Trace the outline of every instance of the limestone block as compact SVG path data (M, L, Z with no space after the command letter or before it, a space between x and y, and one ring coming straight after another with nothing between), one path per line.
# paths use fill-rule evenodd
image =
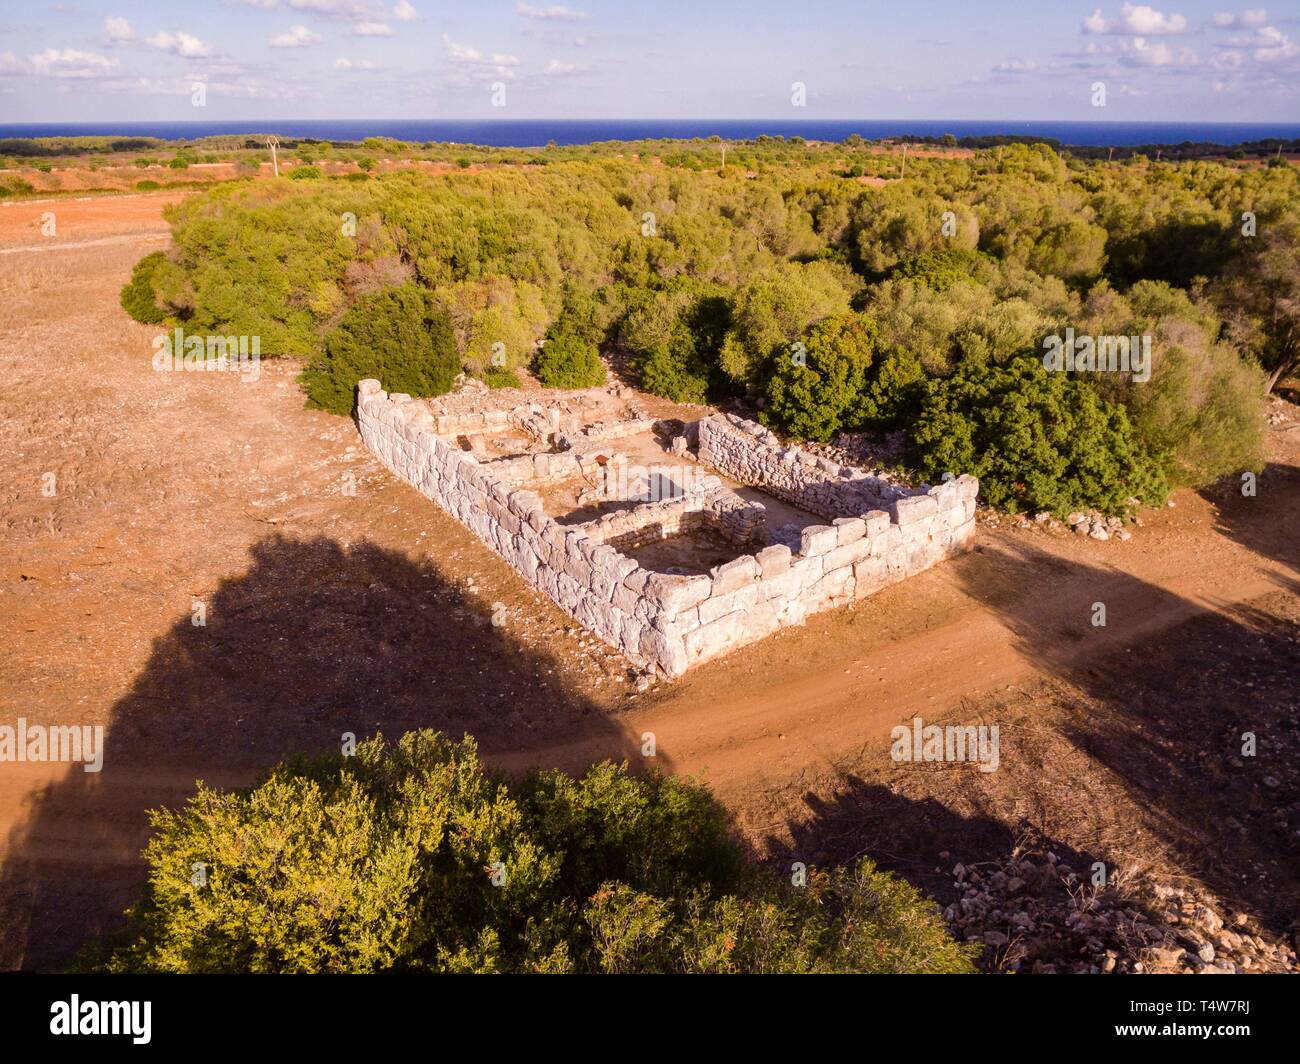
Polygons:
M741 614L741 642L747 642L763 638L777 629L781 624L779 603L763 603L747 609Z
M856 598L862 598L873 593L888 582L888 574L885 561L880 558L867 558L857 563L854 567L854 575L855 581L854 594Z
M735 611L747 609L756 604L759 598L760 584L755 582L720 596L716 595L700 603L698 607L698 616L700 623L706 624Z
M838 532L833 526L813 525L803 529L801 534L800 549L800 554L805 557L810 557L828 552L836 547L838 542Z
M936 499L940 512L960 507L962 500L962 489L955 479L945 482L930 489L928 494Z
M765 576L759 581L757 594L759 602L776 599L787 600L796 597L802 588L803 574L799 570L787 567L785 571L769 576Z
M645 584L643 594L648 601L670 615L689 609L707 599L714 587L714 581L703 575L683 576L652 572Z
M653 628L646 628L641 631L640 644L640 653L670 676L676 676L684 672L688 662L683 640L671 638Z
M756 555L762 577L766 580L789 570L792 554L789 547L783 544L775 544L764 549Z
M841 546L862 538L866 532L866 525L864 519L855 517L834 519L833 524L837 532L837 545Z
M905 528L909 525L922 521L938 513L938 502L930 495L918 495L900 499L895 503L898 525Z
M902 543L902 533L900 527L895 524L890 524L883 533L873 537L870 541L871 545L870 554L878 557L887 556L898 550Z
M828 572L846 566L851 566L869 556L873 542L863 538L859 538L836 548L823 556L824 571Z
M757 579L760 573L759 563L755 557L747 555L715 567L711 570L712 582L712 595L717 596L724 595L732 591L745 586Z
M674 616L670 616L662 613L654 617L651 622L652 627L673 639L680 639L700 626L700 619L697 608L693 607Z
M724 652L734 644L741 629L742 615L738 613L731 613L708 624L703 625L687 635L683 641L687 656L695 660L705 660Z

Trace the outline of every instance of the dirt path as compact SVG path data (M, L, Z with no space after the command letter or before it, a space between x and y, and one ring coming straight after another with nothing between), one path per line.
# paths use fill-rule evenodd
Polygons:
M166 196L60 202L57 227L63 255L13 255L0 273L0 370L7 385L0 479L0 722L101 725L107 730L105 771L95 776L64 765L0 765L0 964L48 968L111 922L138 890L147 809L182 802L196 780L237 785L287 753L333 749L343 732L396 734L420 725L473 734L491 759L509 768L538 763L574 768L604 756L640 760L644 732L655 733L658 766L706 778L741 816L773 815L765 797L866 760L887 762L889 728L917 714L939 721L1011 688L1112 667L1198 617L1232 614L1279 587L1294 591L1300 564L1300 433L1275 434L1275 460L1250 505L1182 493L1127 545L1017 531L981 534L979 550L851 608L822 616L639 696L625 663L525 585L460 525L383 471L364 451L351 422L303 408L293 365L264 363L255 383L227 374L153 373L149 358L153 330L128 320L117 294L139 255L157 246ZM40 204L0 210L0 250L39 244ZM1095 601L1109 611L1105 629L1089 623ZM495 602L508 607L503 629L489 623Z

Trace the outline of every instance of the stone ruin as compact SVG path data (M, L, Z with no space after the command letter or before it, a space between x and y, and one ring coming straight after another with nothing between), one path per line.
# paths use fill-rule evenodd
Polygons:
M717 412L688 425L650 419L627 402L621 387L546 394L548 400L492 409L492 395L461 392L435 400L416 400L366 379L358 385L357 420L363 441L385 466L461 521L534 587L636 665L671 677L819 611L850 604L970 546L978 482L968 474L919 492L781 443L774 434L753 422Z

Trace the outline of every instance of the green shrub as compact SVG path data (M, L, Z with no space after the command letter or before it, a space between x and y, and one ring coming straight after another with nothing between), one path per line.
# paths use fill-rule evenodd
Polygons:
M1104 402L1089 383L1066 374L1047 371L1037 359L1025 357L1001 366L966 365L946 380L931 380L925 385L920 412L910 434L920 471L935 483L947 472L971 473L980 478L981 499L996 508L1012 511L1048 511L1063 517L1072 510L1094 508L1111 515L1122 512L1130 495L1149 505L1162 501L1168 489L1160 473L1166 456L1142 447L1122 406Z
M501 366L490 365L483 371L482 378L489 387L494 389L507 388L517 388L521 386L521 381L513 369Z
M171 159L168 164L169 168L177 170L186 170L190 164L183 158L178 156Z
M28 194L34 192L34 186L29 182L15 176L0 179L0 199Z
M540 382L547 387L573 389L596 387L604 383L606 376L606 370L594 344L573 333L562 333L548 337L536 357L535 371Z
M160 182L150 179L145 179L135 183L134 188L139 191L154 191L161 188Z
M718 353L730 322L730 303L722 287L694 282L678 282L668 288L652 292L641 290L634 295L619 334L621 342L632 353L634 365L646 390L676 402L703 404L710 395L723 393L727 384L718 362Z
M165 313L157 304L154 282L155 275L166 262L166 253L159 251L147 255L137 262L132 271L131 279L122 289L120 295L121 305L134 320L146 324L157 324L164 321Z
M296 167L287 174L289 178L295 180L303 180L320 178L324 175L319 167L312 165L304 165Z
M313 358L301 375L310 405L339 414L349 414L354 406L356 385L361 379L377 378L386 390L424 397L448 392L460 368L451 324L422 288L410 283L380 291L361 300L343 316L336 328L327 336L323 351Z
M766 405L761 415L763 423L801 438L823 442L829 441L839 430L859 428L856 408L873 358L877 335L875 323L862 315L848 314L824 319L811 327L793 352L781 351L774 356L765 386Z
M908 348L889 348L874 362L868 373L861 393L854 407L852 421L854 429L893 430L904 427L916 417L920 407L926 375L919 358Z
M733 839L727 813L701 786L675 778L635 775L606 762L579 778L543 771L512 785L482 767L474 744L423 730L389 746L377 739L359 743L355 755L279 765L249 791L223 793L202 785L182 810L153 813L154 833L145 850L148 883L123 932L83 953L79 968L112 972L968 972L974 948L949 939L935 905L865 860L855 868L812 874L802 890L751 864Z
M826 263L815 262L809 264L785 263L764 272L739 289L733 304L732 321L719 355L721 366L736 384L758 384L761 372L773 356L799 338L808 326L823 318L848 312L849 295L842 277Z

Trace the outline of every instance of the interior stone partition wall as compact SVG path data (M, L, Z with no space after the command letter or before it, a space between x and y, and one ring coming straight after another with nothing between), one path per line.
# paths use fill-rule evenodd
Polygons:
M378 381L365 380L358 385L357 422L364 443L385 466L461 521L534 587L635 664L669 676L804 619L810 613L848 603L921 570L970 544L978 482L967 474L920 495L868 477L804 462L758 425L718 415L700 421L700 459L727 476L754 485L819 514L839 513L830 525L804 528L798 553L780 544L737 557L704 575L682 576L649 571L602 539L605 527L563 526L546 513L537 493L502 480L456 443L454 434L469 427L462 418L436 418L424 402L383 391ZM478 426L510 424L510 412L494 411L468 419ZM882 500L888 507L855 511L863 500ZM549 420L552 432L568 428Z

